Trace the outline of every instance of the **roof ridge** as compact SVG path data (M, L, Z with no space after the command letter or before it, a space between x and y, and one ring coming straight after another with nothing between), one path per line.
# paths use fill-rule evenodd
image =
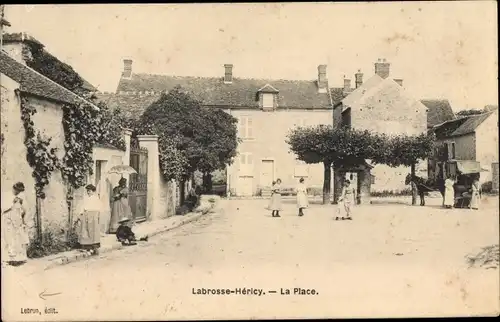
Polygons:
M139 76L146 76L161 77L184 78L207 79L223 79L223 76L217 77L219 76L200 76L178 75L159 74L143 73L132 73L132 76L136 75ZM299 81L308 82L316 82L316 79L294 79L274 78L276 79L268 78L263 78L243 77L233 77L233 80L247 80L267 82L279 81L286 82L295 82ZM131 78L127 78L128 81Z
M67 92L86 103L93 107L95 109L99 110L99 109L96 105L84 98L80 96L56 82L45 76L27 65L23 63L18 61L14 58L10 56L7 52L2 49L0 52L4 55L13 60L13 61L29 71L34 73L42 77L50 83L52 83L56 86Z

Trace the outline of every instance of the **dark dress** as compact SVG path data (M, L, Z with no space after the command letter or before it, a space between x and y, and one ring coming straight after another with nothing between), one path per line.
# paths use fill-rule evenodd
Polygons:
M110 224L109 233L115 233L119 225L118 220L121 218L127 218L132 219L132 213L128 201L128 189L125 187L118 186L113 189L113 200L111 212Z
M127 241L135 241L135 235L130 227L125 225L121 225L117 228L116 232L116 236L118 240L118 241L122 242Z

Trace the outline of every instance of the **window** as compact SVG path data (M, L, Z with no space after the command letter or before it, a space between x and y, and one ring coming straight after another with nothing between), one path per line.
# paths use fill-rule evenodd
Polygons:
M273 108L274 106L274 99L273 94L263 94L263 108Z
M253 138L253 122L252 118L248 116L245 116L240 118L239 123L239 136L242 138L246 139Z
M241 153L240 156L240 164L245 165L252 165L253 163L253 157L252 153Z

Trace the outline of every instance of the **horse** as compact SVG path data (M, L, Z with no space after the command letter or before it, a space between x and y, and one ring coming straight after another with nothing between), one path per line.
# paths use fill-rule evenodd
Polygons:
M412 205L416 205L416 196L419 195L420 199L420 205L423 206L425 205L425 194L429 192L435 191L439 191L443 197L444 195L444 180L435 180L435 181L428 179L427 180L421 177L414 175L409 174L406 176L405 183L407 185L413 181L415 188L412 187Z

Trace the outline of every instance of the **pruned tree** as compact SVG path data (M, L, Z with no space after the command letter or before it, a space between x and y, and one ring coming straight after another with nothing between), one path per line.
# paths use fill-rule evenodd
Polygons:
M411 166L414 173L414 165L421 159L427 158L433 151L434 137L424 134L417 136L388 136L371 132L366 130L361 130L342 128L335 128L329 125L320 125L312 127L303 127L292 129L288 136L287 142L290 146L291 151L297 155L298 159L310 164L323 163L324 169L323 204L327 203L330 193L330 167L349 166L355 167L361 165L369 158L375 163L386 164L393 167L402 165Z

